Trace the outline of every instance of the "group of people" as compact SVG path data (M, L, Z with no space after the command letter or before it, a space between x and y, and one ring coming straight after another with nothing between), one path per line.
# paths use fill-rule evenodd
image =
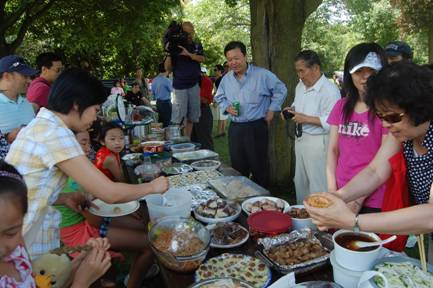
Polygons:
M319 229L337 228L358 229L375 232L400 234L433 232L433 211L430 197L433 192L433 113L433 71L428 67L413 64L411 48L404 42L392 42L384 48L375 43L361 43L351 48L344 61L343 92L322 73L320 57L312 50L303 50L294 58L294 67L299 78L293 103L282 109L287 93L286 85L272 72L247 62L246 46L237 40L229 43L223 48L229 70L218 66L217 89L213 93L213 84L200 65L204 60L203 46L193 41L194 27L190 22L183 22L182 27L188 34L188 44L177 55L169 54L159 68L159 74L151 83L158 111L164 111L161 120L164 124L185 124L185 134L203 142L203 148L213 149L211 133L213 120L209 104L216 103L222 116L229 117L228 142L232 167L265 188L269 185L269 126L277 114L294 123L296 167L294 179L298 203L316 191L333 203L327 208L317 208L304 204ZM89 159L91 139L88 132L107 97L105 89L98 79L81 69L68 69L64 71L61 59L52 53L45 53L36 59L40 76L31 81L30 77L38 74L20 56L12 55L0 58L0 143L6 162L0 162L0 208L4 212L0 227L0 282L21 287L34 287L29 260L37 258L64 243L71 246L86 243L94 247L91 251L72 256L76 265L71 280L73 287L87 287L109 269L112 257L122 257L118 250L131 250L135 255L126 287L138 287L152 266L152 255L146 240L147 226L145 217L140 213L115 219L96 217L84 211L93 197L108 203L126 202L153 193L164 193L168 188L168 180L163 176L149 183L136 185L126 184L120 163L120 154L125 145L122 128L112 123L105 123L98 132L97 140L100 145L93 162ZM392 159L400 154L407 170L407 186L416 206L388 212L383 209L387 188L387 180L393 172ZM139 95L146 80L138 75L132 89L123 95L120 81L113 89L130 101L144 101ZM173 84L166 76L173 71ZM27 265L15 266L19 262Z
M0 85L2 101L0 106L1 126L8 128L4 138L11 142L5 161L0 164L0 202L6 214L1 223L1 238L0 245L1 259L0 266L1 274L0 283L20 287L34 287L30 267L18 264L38 257L60 246L60 241L69 245L88 244L94 247L91 251L72 256L75 269L71 279L77 287L87 287L106 272L111 264L111 257L123 257L116 252L126 250L132 251L135 256L129 273L128 287L139 287L146 275L143 271L151 271L153 257L147 243L147 222L142 212L125 219L96 218L84 211L93 197L108 203L124 202L141 198L151 193L164 193L168 187L168 181L164 176L146 184L132 185L124 183L119 154L124 148L124 138L122 128L109 123L101 128L98 139L102 147L97 152L94 164L88 158L90 137L88 132L96 118L102 104L108 96L102 82L84 70L72 68L62 72L50 86L47 104L33 107L23 95L30 84L30 79L37 71L28 66L21 57L13 55L0 58ZM33 109L39 110L36 117Z
M295 123L295 148L296 164L294 180L298 204L304 204L320 229L341 228L369 231L388 234L432 233L433 229L431 195L433 191L433 151L432 146L433 72L430 65L421 66L412 63L413 55L410 46L400 40L388 44L384 49L375 43L361 43L351 48L345 58L342 91L322 73L319 56L312 50L303 50L294 58L294 65L299 79L293 103L283 109L282 117ZM245 45L239 42L231 42L225 48L224 52L231 70L222 79L214 99L221 110L230 115L229 146L232 167L264 187L269 183L268 134L268 125L272 120L275 112L280 111L287 93L285 85L272 73L247 62ZM314 192L324 192L320 196L327 197L332 204L329 208L314 208L303 200ZM429 262L433 261L433 245L429 236ZM409 191L410 199L406 199L405 191ZM394 202L391 208L388 202ZM416 205L407 208L410 203Z

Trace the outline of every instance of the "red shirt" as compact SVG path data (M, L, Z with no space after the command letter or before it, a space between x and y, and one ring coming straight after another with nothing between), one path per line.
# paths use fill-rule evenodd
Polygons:
M119 154L114 153L104 146L98 150L96 154L96 157L94 162L96 167L102 172L110 179L114 182L116 180L112 174L109 170L103 167L104 165L105 160L108 156L113 155L117 161L117 162L120 168L120 158Z
M42 77L36 77L31 83L27 91L27 92L26 96L29 102L34 103L40 106L41 107L46 107L48 104L48 97L50 90L51 83Z
M213 84L211 80L208 76L203 76L201 77L200 90L200 97L205 99L207 100L207 104L209 104L213 102L213 97L212 92L213 88Z

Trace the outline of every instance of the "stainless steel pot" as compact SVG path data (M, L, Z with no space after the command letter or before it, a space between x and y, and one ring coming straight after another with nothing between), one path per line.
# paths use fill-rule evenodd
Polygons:
M170 125L165 128L165 136L166 140L171 140L175 138L179 138L181 135L181 127L178 125Z

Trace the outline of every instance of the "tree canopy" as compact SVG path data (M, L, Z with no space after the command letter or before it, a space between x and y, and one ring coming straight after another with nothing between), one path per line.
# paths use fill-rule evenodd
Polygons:
M179 2L175 0L143 1L139 0L78 0L74 1L58 0L9 0L0 2L6 4L0 7L0 19L11 19L0 26L0 42L6 43L2 46L7 48L2 54L9 54L19 47L18 52L32 60L38 52L49 50L53 50L63 55L72 64L78 64L83 60L88 61L97 71L100 76L111 77L117 77L125 75L133 71L137 66L142 67L147 71L156 71L155 66L162 60L163 51L160 39L174 14L179 13ZM20 31L24 31L25 37L20 38ZM38 7L39 14L35 14L34 7ZM14 19L14 25L5 25Z
M251 55L251 42L262 40L251 38L250 0L199 0L195 1L163 0L156 1L128 0L78 0L74 1L60 0L0 0L0 56L12 53L20 53L32 62L38 53L51 50L63 55L67 63L77 65L84 60L88 61L100 77L119 77L132 73L138 65L148 73L154 73L156 64L162 60L164 54L160 39L171 19L189 20L194 23L199 40L203 43L207 58L205 67L224 62L223 48L226 43L232 40L240 40L246 44ZM391 0L366 1L362 0L324 0L317 10L308 17L303 28L301 48L317 50L322 57L325 71L340 70L346 53L354 44L364 41L375 41L382 45L392 40L402 40L408 42L414 49L415 62L426 63L429 50L433 54L432 12L433 0L419 0L415 1ZM306 5L312 1L300 1ZM287 26L287 21L280 26Z
M223 53L224 46L230 41L235 40L241 41L246 45L249 51L251 51L250 38L250 9L248 0L241 0L232 3L228 3L224 0L203 0L196 3L192 2L186 5L184 9L185 19L189 20L194 24L197 35L202 43L204 47L206 55L206 61L205 65L213 65L219 63L223 63L225 60Z

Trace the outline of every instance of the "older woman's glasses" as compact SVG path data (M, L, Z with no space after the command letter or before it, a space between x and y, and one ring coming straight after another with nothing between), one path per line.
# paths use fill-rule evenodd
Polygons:
M376 112L376 116L383 121L385 121L391 124L400 122L405 114L406 113L398 113L384 114Z

